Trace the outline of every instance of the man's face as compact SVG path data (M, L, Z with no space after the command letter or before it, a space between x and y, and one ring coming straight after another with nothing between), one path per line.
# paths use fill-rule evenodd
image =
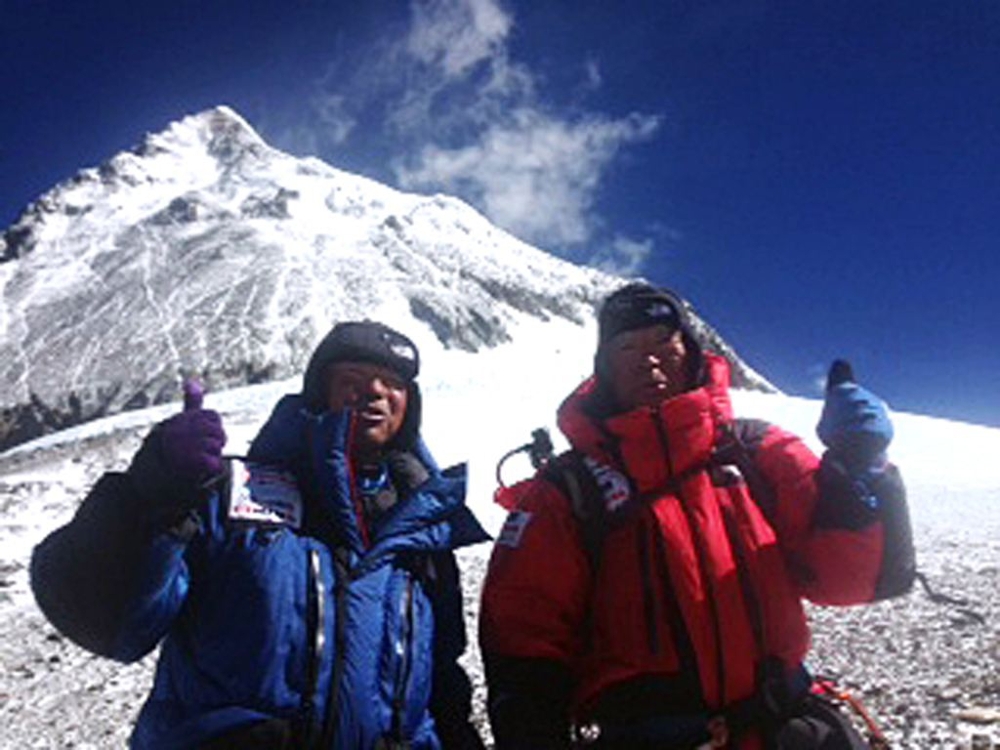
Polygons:
M687 358L687 350L680 330L673 330L661 324L649 327L616 334L606 346L606 354L612 392L620 408L627 411L643 406L652 406L683 392L690 387Z
M327 373L327 405L332 412L340 411L349 407L355 410L357 418L356 437L358 449L363 453L378 453L399 432L405 417L408 395L406 383L391 370L379 365L361 362L339 362L330 366Z

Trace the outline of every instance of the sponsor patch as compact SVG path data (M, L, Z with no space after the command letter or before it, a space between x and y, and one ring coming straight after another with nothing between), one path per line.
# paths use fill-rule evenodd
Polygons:
M513 548L518 547L525 530L532 518L532 513L520 510L510 512L496 540L497 544Z
M301 529L303 514L302 499L293 474L257 464L250 466L241 461L232 461L233 474L229 500L228 517L232 520L247 522L288 526L295 529Z
M675 314L674 309L668 304L660 302L655 302L650 305L645 314L650 318L657 319L661 318L668 319L672 319Z
M414 350L410 345L399 343L391 343L389 347L392 352L397 356L412 362L417 358Z
M607 512L613 512L625 504L631 498L631 487L626 476L612 467L601 464L589 457L585 457L585 463L593 475L600 489L604 505Z

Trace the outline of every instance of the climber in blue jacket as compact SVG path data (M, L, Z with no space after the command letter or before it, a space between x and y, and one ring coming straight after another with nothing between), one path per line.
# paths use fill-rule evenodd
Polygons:
M32 586L40 607L58 630L94 653L131 663L161 646L153 689L137 719L130 746L144 750L185 748L299 749L482 748L480 737L470 722L471 683L457 661L466 645L456 548L488 539L464 501L466 480L464 467L440 471L419 436L418 350L408 338L381 324L368 321L337 324L312 354L301 393L282 397L243 460L222 458L225 435L218 413L203 408L200 388L186 388L185 410L153 428L125 473L106 473L87 496L72 521L48 536L32 554Z

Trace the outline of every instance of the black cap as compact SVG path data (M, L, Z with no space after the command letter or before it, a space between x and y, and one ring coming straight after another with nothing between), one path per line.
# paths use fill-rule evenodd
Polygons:
M319 344L313 353L305 373L303 391L307 401L314 408L322 405L325 399L325 379L328 366L337 362L365 362L385 366L410 385L419 373L419 356L417 348L409 338L381 323L366 320L338 323Z
M633 282L617 290L607 297L602 306L599 315L599 342L602 346L619 333L662 324L672 330L688 330L686 310L681 300L670 291L657 288L643 282Z

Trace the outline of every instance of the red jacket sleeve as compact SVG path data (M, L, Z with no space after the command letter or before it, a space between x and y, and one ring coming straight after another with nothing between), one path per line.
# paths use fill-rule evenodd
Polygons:
M483 588L480 616L480 643L484 653L518 657L541 658L570 664L579 651L592 574L569 501L549 481L536 477L518 488L520 497L517 507L509 515L495 543Z
M882 519L877 511L864 507L849 483L829 481L821 470L821 462L800 438L771 425L764 431L754 452L755 464L774 493L773 504L769 514L793 578L799 586L801 595L819 604L847 605L874 601L883 561L884 533Z

